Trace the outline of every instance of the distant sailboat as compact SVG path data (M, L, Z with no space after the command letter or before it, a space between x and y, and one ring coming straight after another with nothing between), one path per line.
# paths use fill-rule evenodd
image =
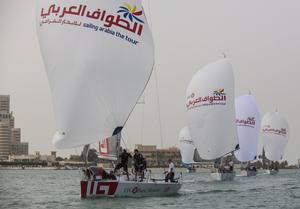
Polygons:
M141 1L137 0L132 0L128 3L122 0L84 0L65 1L61 0L37 0L37 32L51 90L57 129L53 142L56 147L62 149L76 147L97 142L101 139L105 139L103 146L107 145L111 146L103 147L102 154L109 158L117 157L112 155L111 144L117 151L120 144L121 132L129 116L143 92L152 73L154 62L154 45L152 35L145 16ZM110 196L127 196L131 197L167 195L176 193L181 187L181 183L152 181L146 182L124 181L120 178L102 179L93 179L89 178L81 181L81 197Z
M179 136L179 144L182 162L185 168L186 166L189 172L191 173L196 171L195 166L193 165L197 160L199 161L198 157L199 155L197 150L192 139L191 138L190 133L188 129L188 127L185 127L180 131Z
M241 176L255 176L257 172L255 167L249 165L250 162L256 159L257 155L258 140L260 131L260 117L259 110L254 97L250 94L244 95L235 99L236 117L236 123L239 141L240 150L235 151L235 156L241 163L242 167Z
M269 168L267 171L268 174L274 174L278 173L278 169L275 164L274 166L272 162L278 162L282 160L285 148L288 142L289 136L289 128L288 123L285 118L277 111L275 112L269 112L264 115L261 125L263 138L263 144L265 152L266 158L271 161L271 164L269 164Z
M238 139L237 135L234 99L234 78L231 65L226 58L206 66L197 72L189 84L186 95L187 102L186 102L188 126L196 147L202 159L211 160L215 160L224 156L234 151L238 148ZM212 172L213 179L218 180L232 180L236 174L232 171L225 171L221 169Z

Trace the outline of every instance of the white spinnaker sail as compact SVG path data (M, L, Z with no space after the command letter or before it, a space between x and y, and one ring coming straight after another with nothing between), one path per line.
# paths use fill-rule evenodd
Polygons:
M278 161L282 160L285 148L288 142L289 136L289 128L288 123L284 117L277 112L269 112L264 115L264 116L261 123L264 149L267 159L274 161Z
M186 105L187 109L187 119L190 132L192 138L199 153L201 158L209 160L218 158L230 152L235 150L238 144L237 131L235 123L234 86L234 78L231 64L230 64L226 58L206 66L197 72L191 81L187 89L186 97L187 101Z
M193 157L194 159L194 154L195 148L193 140L191 138L190 133L188 129L188 127L185 127L180 131L179 136L179 140L180 150L182 161L182 162L186 164L190 164L194 162Z
M111 136L117 127L123 127L146 85L152 72L154 61L154 46L152 36L140 0L96 0L37 0L37 29L41 50L46 68L53 100L55 117L57 125L57 132L52 140L57 148L69 148L92 143Z
M258 141L260 130L260 115L258 107L256 102L254 96L250 95L244 95L235 99L236 117L236 123L238 135L240 149L235 152L236 158L241 162L245 162L255 160L257 153Z

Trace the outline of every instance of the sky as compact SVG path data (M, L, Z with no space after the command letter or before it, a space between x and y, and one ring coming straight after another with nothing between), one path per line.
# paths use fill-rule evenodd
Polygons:
M250 90L256 98L261 114L278 109L280 113L286 117L290 126L290 139L283 158L294 164L300 156L300 132L298 132L300 99L295 92L299 89L300 45L300 2L296 0L228 0L224 1L210 0L150 0L145 0L145 9L151 17L151 22L155 44L155 70L146 89L143 99L146 103L137 105L126 125L123 135L127 147L131 148L138 143L160 145L162 140L164 147L177 146L178 136L180 129L186 126L185 93L188 84L194 74L204 66L221 58L221 54L225 53L231 62L234 70L236 90L236 96L247 94ZM40 53L35 26L35 0L0 0L0 94L11 95L11 108L14 112L16 120L16 127L22 128L22 140L30 143L30 152L39 151L46 154L53 150L57 150L58 155L80 154L82 149L58 150L51 143L55 130L54 116L48 83L42 58ZM260 138L260 151L262 146Z

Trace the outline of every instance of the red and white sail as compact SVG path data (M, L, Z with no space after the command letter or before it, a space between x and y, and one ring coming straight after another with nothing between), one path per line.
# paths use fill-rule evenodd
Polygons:
M282 160L285 148L288 142L289 136L289 128L288 123L284 117L277 112L269 112L264 115L261 125L262 130L263 142L266 158L273 161L278 161Z
M243 95L235 99L236 119L236 123L239 141L239 145L240 149L235 152L235 157L241 162L246 162L250 161L255 160L257 154L258 142L260 130L260 115L258 107L256 102L254 96L250 95Z
M194 153L196 148L195 147L193 140L192 140L189 132L188 127L185 127L180 131L179 136L179 144L181 156L182 162L185 164L189 164L194 163Z
M57 148L69 148L92 143L110 137L117 128L123 127L146 85L151 75L154 62L154 46L152 36L140 0L96 0L37 0L37 32L51 90L57 129L53 142Z
M223 59L208 65L198 71L192 79L187 89L186 96L187 119L190 132L192 138L199 153L201 158L209 160L218 158L236 149L238 142L237 131L235 123L236 118L235 114L234 95L234 78L231 64L229 63L227 59Z

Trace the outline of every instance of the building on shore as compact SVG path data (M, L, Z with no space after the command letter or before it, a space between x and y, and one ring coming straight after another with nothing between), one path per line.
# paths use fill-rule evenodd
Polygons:
M5 123L0 121L0 160L3 159L7 159L8 155L9 156L11 149L11 130L8 123Z
M0 160L7 160L9 157L9 155L28 155L28 150L29 144L25 142L21 142L21 129L19 128L15 128L15 119L13 115L13 112L10 112L10 96L8 95L0 95Z
M56 162L56 152L54 151L52 151L50 155L41 155L39 151L37 151L32 155L9 155L9 161L12 162L45 162L50 165Z
M168 166L168 160L171 159L176 166L180 166L181 164L181 155L179 149L175 147L173 147L165 149L158 149L157 146L153 145L144 145L139 144L135 145L135 149L138 149L142 155L143 155L147 162L147 167L164 167Z

